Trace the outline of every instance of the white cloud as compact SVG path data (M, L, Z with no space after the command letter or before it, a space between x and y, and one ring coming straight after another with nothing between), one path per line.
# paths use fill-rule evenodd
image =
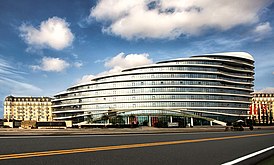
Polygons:
M79 57L79 55L75 53L72 53L72 56L76 59L80 58Z
M31 25L22 24L19 28L19 29L21 33L20 35L24 40L30 47L27 49L38 48L45 48L49 47L57 50L61 50L71 45L74 39L74 36L69 28L69 23L68 23L63 19L56 17L52 17L45 21L42 21L39 27L40 28L36 28Z
M148 58L149 56L150 55L146 53L140 54L130 54L126 55L126 54L122 52L110 59L105 62L105 67L110 68L109 70L101 73L98 75L103 75L115 73L119 72L126 68L134 67L142 65L151 64L152 62L152 60Z
M0 58L0 84L1 88L0 93L0 98L4 99L7 95L12 95L10 94L17 95L25 95L23 96L32 95L40 95L42 91L43 90L36 86L25 82L25 78L23 77L26 73L19 71L14 67L9 62L5 60Z
M44 57L43 58L40 65L34 65L30 67L34 70L39 70L53 72L61 72L68 68L70 65L69 63L64 60L58 58Z
M83 63L81 62L75 62L74 65L76 68L81 68L83 65Z
M110 59L105 62L105 66L110 68L114 68L118 66L122 68L122 69L132 67L143 65L150 64L152 63L152 60L148 58L149 56L150 55L146 53L140 54L130 54L126 55L126 54L122 52Z
M85 28L89 27L91 20L90 21L89 17L83 17L85 18L81 18L77 23L77 25L81 28Z
M155 38L160 39L165 38L174 39L181 35L199 35L204 29L213 28L224 31L232 28L238 25L257 23L259 19L259 14L261 10L271 4L272 0L259 1L257 0L224 0L220 1L212 0L194 0L190 1L180 0L140 0L136 1L120 0L100 0L96 6L91 9L90 18L94 18L98 21L104 22L104 26L103 31L128 39L151 38Z
M268 87L261 90L257 91L254 92L268 93L274 93L274 87Z
M150 55L146 53L138 54L126 54L122 52L120 53L112 58L106 60L104 65L106 68L110 68L108 70L100 73L96 75L84 75L81 79L77 81L77 83L81 83L90 81L93 78L97 76L100 76L120 72L124 69L128 68L133 67L150 64L154 62L152 60L148 58L149 56Z
M41 94L42 91L43 90L38 87L34 86L34 85L23 82L17 80L4 77L3 76L0 80L0 84L6 88L5 90L10 94L15 95L27 96L28 95L34 95Z
M0 58L0 75L3 77L10 77L22 79L22 78L21 74L26 74L23 72L18 71L13 67L5 60Z
M99 59L93 62L96 64L97 63L104 63L109 60L109 57L106 58L102 60L103 59Z
M255 36L255 41L259 41L267 37L268 37L272 30L272 27L271 27L269 22L264 22L266 23L262 23L257 26L256 27L253 31L253 32Z
M76 84L77 83L78 84L88 82L92 80L94 77L95 79L95 75L84 75L81 79L77 80Z

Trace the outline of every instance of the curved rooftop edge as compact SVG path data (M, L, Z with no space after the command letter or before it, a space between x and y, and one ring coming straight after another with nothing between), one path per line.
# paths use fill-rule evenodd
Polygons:
M206 55L207 56L225 56L234 57L247 59L253 61L254 61L254 59L252 55L246 52L224 52L222 53L214 53L210 54L196 55L191 56L194 57L198 57Z
M168 62L179 60L189 59L193 58L204 57L202 58L207 58L211 56L213 57L214 56L218 56L233 57L240 58L252 61L254 62L254 59L252 55L246 52L221 52L219 53L203 54L192 55L191 58L179 58L168 60L164 60L156 63L156 64Z
M167 60L165 60L154 63L151 64L134 67L125 68L120 72L109 74L104 75L96 76L94 78L87 82L78 83L78 84L73 85L68 89L72 88L89 84L101 78L114 76L122 74L120 73L122 72L126 72L132 69L136 69L140 67L143 67L156 66L161 63L163 63L176 60L186 60L191 59L186 57L187 58L179 58ZM249 60L254 61L254 59L252 55L246 52L222 52L218 53L204 54L197 55L193 55L190 57L195 58L199 57L214 56L223 56L232 57L241 58ZM60 94L62 93L64 92L60 92Z

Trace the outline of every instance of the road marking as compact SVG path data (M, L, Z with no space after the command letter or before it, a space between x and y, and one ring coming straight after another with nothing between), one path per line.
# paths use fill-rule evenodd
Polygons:
M85 148L74 149L60 150L45 151L37 152L32 152L26 153L12 154L0 155L0 160L12 159L23 158L35 157L44 156L48 156L65 154L82 153L88 152L105 151L111 150L126 149L134 148L149 147L167 145L171 145L188 143L192 143L210 141L222 140L231 139L245 138L250 137L254 137L272 135L274 134L274 132L270 133L258 134L254 134L235 136L231 136L212 138L197 139L191 140L182 140L176 141L156 142L147 143L131 144L112 146L105 146L101 147Z
M233 165L242 161L258 155L268 151L274 149L274 146L270 146L272 147L269 147L265 149L261 150L251 154L244 156L229 162L222 164L223 165Z

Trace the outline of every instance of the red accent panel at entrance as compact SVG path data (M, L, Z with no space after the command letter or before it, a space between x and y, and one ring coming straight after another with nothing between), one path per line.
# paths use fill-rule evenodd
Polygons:
M158 124L158 117L151 117L151 126L155 127L156 125L157 122Z

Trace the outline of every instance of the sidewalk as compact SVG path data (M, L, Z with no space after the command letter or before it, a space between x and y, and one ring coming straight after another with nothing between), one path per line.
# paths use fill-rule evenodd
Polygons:
M94 128L80 129L76 128L60 129L30 129L8 128L0 128L0 136L52 136L73 135L105 135L126 134L152 134L173 133L181 133L202 132L225 132L225 127L219 126L208 127L204 126L195 126L197 127L189 128L161 128L149 127L127 128ZM274 130L274 126L256 126L253 131L260 130ZM246 127L244 131L251 131Z

